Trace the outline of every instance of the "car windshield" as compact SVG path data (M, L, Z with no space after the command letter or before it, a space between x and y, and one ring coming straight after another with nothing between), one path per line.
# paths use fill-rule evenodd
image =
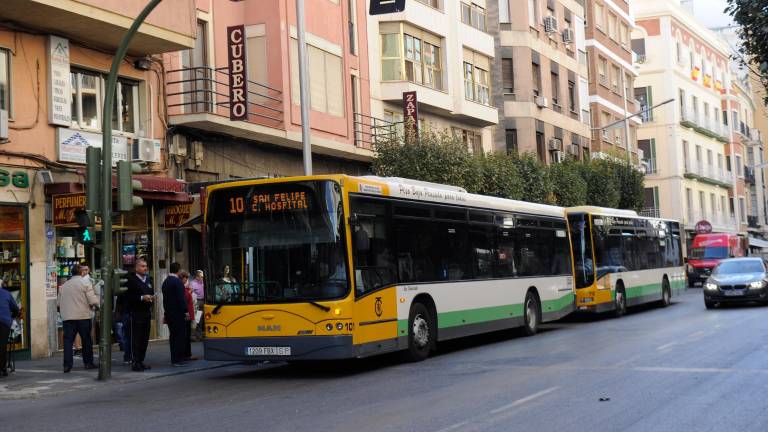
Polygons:
M692 248L690 258L695 259L723 259L728 258L728 247L699 247L697 248Z
M759 273L764 272L764 267L761 261L757 260L739 260L737 261L726 261L721 263L715 268L714 273L716 275L744 274L745 273Z
M314 181L250 186L213 191L208 199L207 238L210 273L216 277L207 287L206 298L209 303L228 304L273 303L324 300L343 297L349 289L344 243L344 229L340 185L331 181Z

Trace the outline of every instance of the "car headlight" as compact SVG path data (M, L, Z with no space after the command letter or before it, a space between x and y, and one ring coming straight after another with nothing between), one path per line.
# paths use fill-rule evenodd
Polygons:
M749 284L749 288L752 289L760 289L764 287L765 287L765 281L761 280L759 281L752 282Z
M717 284L709 282L708 282L703 286L708 290L717 290L718 287Z

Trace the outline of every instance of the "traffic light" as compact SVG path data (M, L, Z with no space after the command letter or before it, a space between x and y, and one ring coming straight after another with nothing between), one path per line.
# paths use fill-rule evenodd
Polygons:
M76 212L76 221L79 227L78 241L83 244L89 245L93 245L95 241L95 222L92 210L80 210Z
M128 278L127 280L128 273L127 271L117 268L113 270L113 276L112 283L113 287L112 294L117 295L123 293L129 288L127 288Z
M138 180L132 180L132 173L140 173L142 169L140 165L129 161L117 161L117 211L121 212L130 211L136 206L143 206L143 200L139 197L134 196L134 191L141 189L142 185Z
M86 148L86 209L95 213L100 213L101 203L101 185L102 181L101 158L101 149L96 147L90 146Z
M404 11L405 7L405 0L370 0L369 15L377 15L393 13L400 12Z

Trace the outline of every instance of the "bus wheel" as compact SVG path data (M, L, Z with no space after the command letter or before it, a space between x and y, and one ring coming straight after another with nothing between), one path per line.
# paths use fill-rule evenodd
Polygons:
M671 303L671 292L668 280L666 277L663 279L662 286L662 296L661 305L664 307L668 307Z
M616 297L615 302L614 317L618 318L626 314L627 307L626 302L626 297L623 285L619 285L616 289Z
M534 293L530 291L528 291L525 298L524 305L524 331L527 336L535 335L538 331L539 325L541 321L541 313L538 299Z
M408 349L407 354L408 359L415 362L424 360L429 356L430 349L434 342L435 333L434 322L426 306L421 303L414 303L411 308L409 315Z

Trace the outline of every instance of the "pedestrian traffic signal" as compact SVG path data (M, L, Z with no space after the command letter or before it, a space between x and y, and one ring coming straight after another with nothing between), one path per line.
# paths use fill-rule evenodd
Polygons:
M139 164L128 161L119 161L117 164L117 211L122 212L131 211L135 207L143 205L143 201L140 197L134 196L134 190L140 190L142 186L139 181L132 178L133 173L139 173L143 170Z
M101 184L102 180L101 159L101 149L96 147L90 146L86 148L86 209L95 213L99 213L101 206Z
M122 269L116 268L113 272L113 276L112 283L113 289L112 294L115 295L123 293L128 289L127 285L128 281L128 272Z
M369 15L377 15L393 13L400 12L404 11L405 7L405 0L371 0L369 8Z
M93 212L89 210L80 210L76 212L76 221L79 228L78 241L83 244L92 245L95 241L95 222Z

